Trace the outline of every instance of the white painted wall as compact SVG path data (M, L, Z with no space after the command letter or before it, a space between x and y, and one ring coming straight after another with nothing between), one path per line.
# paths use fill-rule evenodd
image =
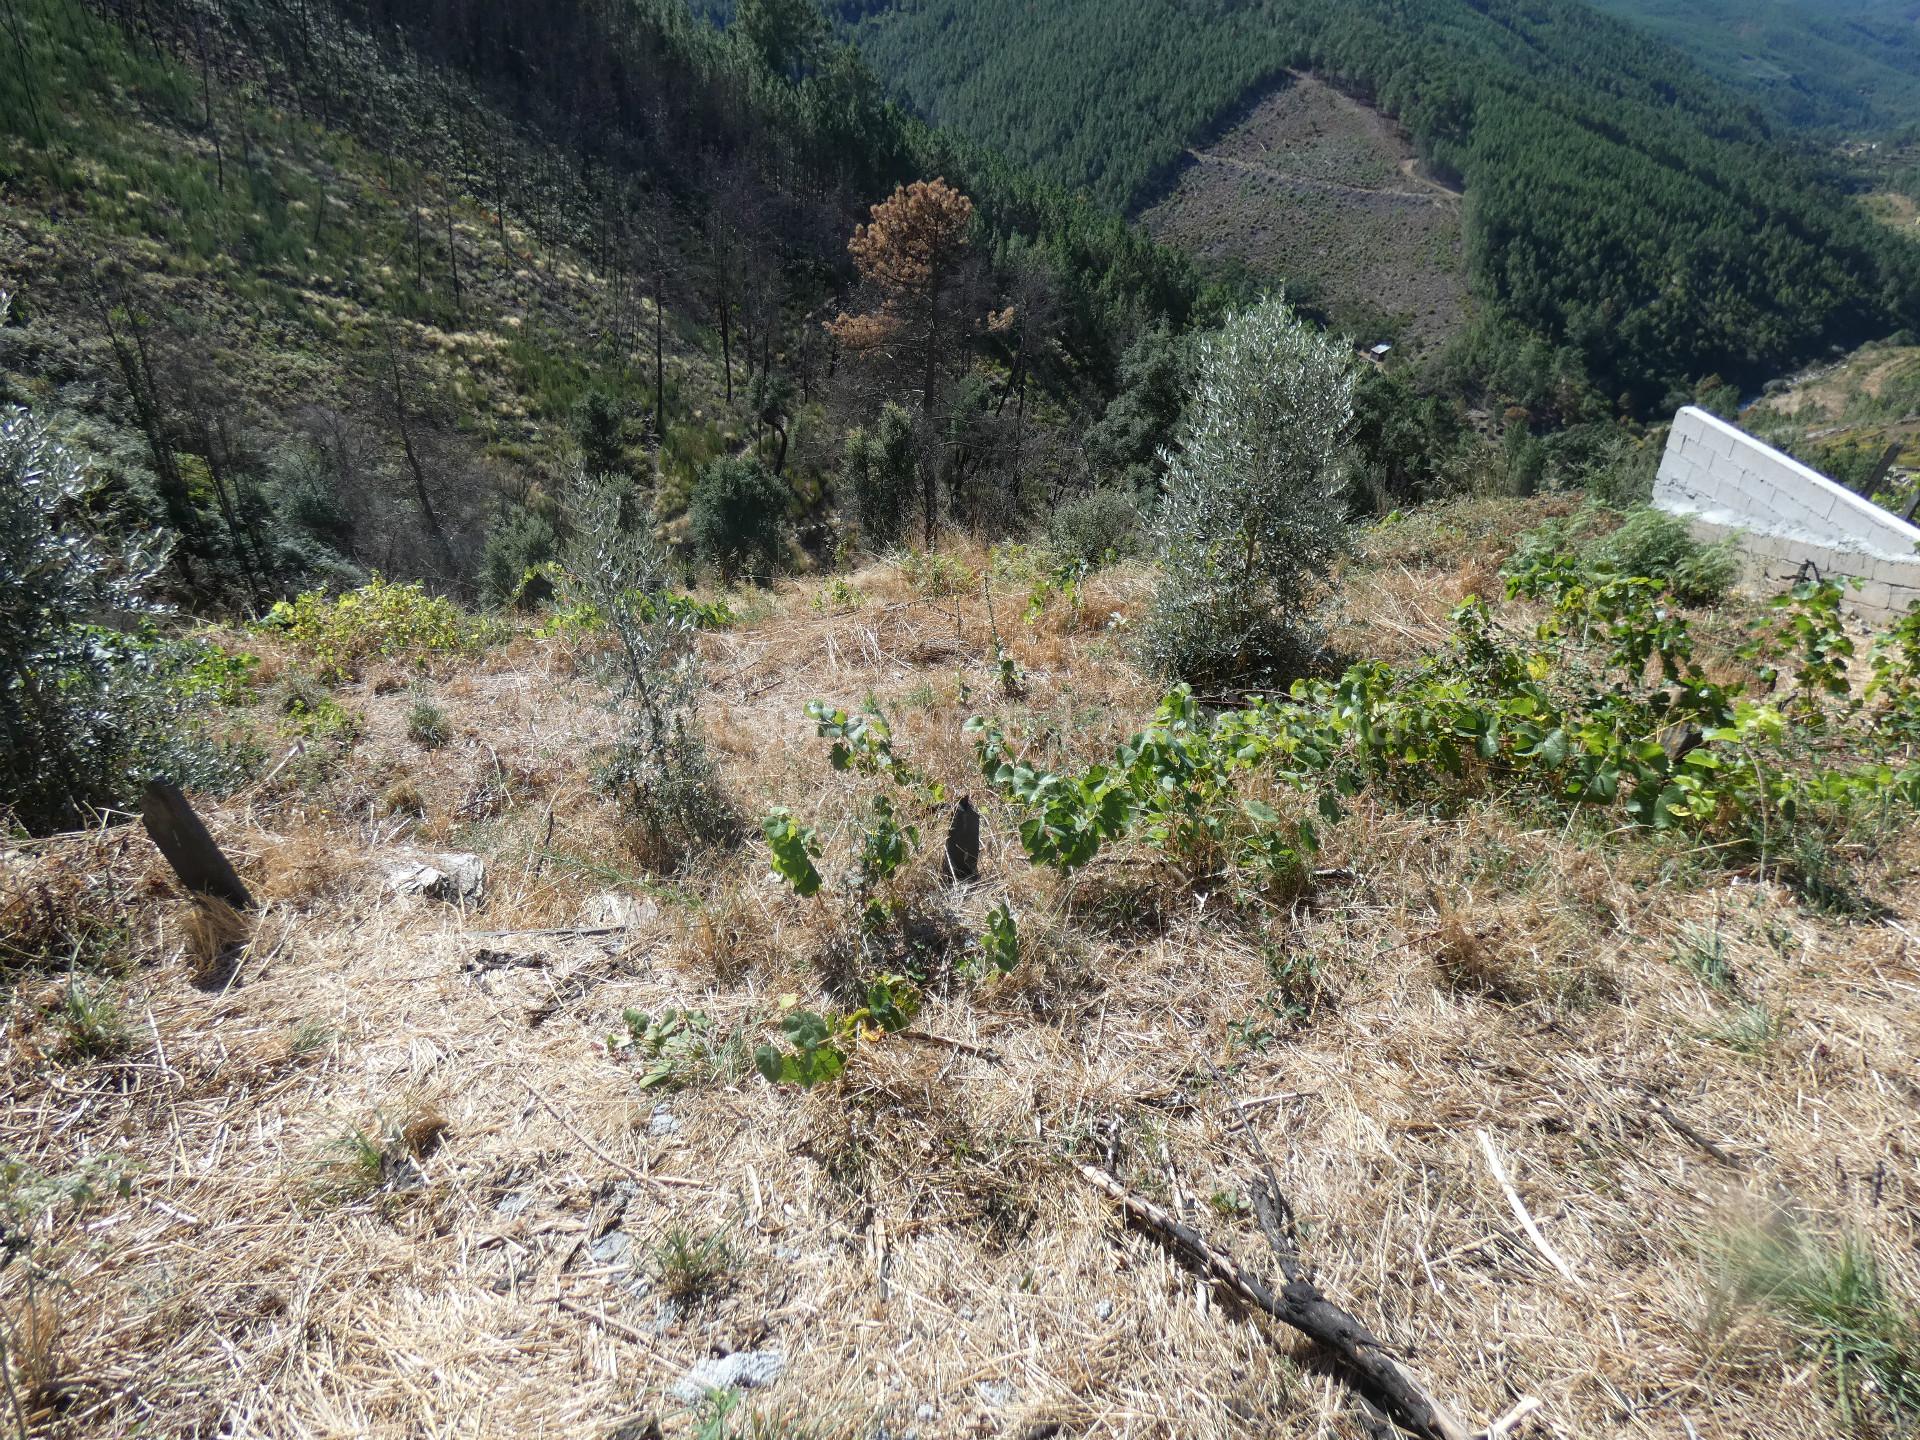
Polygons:
M1748 582L1774 590L1792 582L1809 560L1825 578L1853 577L1863 584L1848 600L1869 618L1882 619L1904 612L1920 595L1920 530L1785 454L1697 407L1684 407L1677 413L1654 485L1654 506L1687 518L1702 539L1734 534L1746 559Z

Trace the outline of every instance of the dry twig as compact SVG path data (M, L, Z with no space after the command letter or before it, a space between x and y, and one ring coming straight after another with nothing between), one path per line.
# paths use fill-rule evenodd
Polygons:
M1118 1203L1131 1221L1147 1232L1185 1263L1213 1279L1241 1301L1295 1329L1337 1354L1347 1368L1351 1384L1402 1428L1426 1440L1471 1440L1472 1432L1458 1422L1359 1320L1326 1298L1316 1285L1303 1278L1289 1278L1277 1295L1227 1254L1159 1207L1125 1189L1110 1173L1088 1164L1075 1165L1082 1177Z

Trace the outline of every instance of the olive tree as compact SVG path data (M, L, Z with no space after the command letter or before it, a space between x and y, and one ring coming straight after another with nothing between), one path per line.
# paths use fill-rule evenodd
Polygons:
M97 806L125 804L137 787L142 766L157 762L172 716L159 713L159 696L147 694L146 675L115 627L150 608L143 594L166 558L159 537L121 537L92 524L88 475L74 454L27 411L0 412L0 813L35 831L81 821Z
M573 600L592 609L612 642L598 653L618 731L600 778L638 825L634 838L644 858L661 869L673 869L705 842L730 839L737 827L698 721L700 690L692 620L671 600L671 566L628 479L615 475L580 476L564 575Z
M1308 649L1308 608L1315 588L1350 542L1345 498L1356 374L1349 351L1299 318L1282 299L1268 299L1235 314L1196 346L1193 386L1172 446L1163 456L1168 471L1154 530L1162 572L1144 642L1144 659L1156 672L1200 685L1272 682L1297 671Z

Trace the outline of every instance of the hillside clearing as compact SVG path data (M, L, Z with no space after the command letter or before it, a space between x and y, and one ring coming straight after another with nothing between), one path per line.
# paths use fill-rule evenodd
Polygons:
M1463 324L1468 301L1458 193L1427 177L1406 135L1386 117L1309 75L1297 74L1258 102L1214 143L1188 152L1190 160L1165 195L1140 215L1150 233L1213 264L1236 263L1271 281L1286 281L1292 294L1329 309L1336 322L1366 340L1401 337L1418 351L1435 348Z

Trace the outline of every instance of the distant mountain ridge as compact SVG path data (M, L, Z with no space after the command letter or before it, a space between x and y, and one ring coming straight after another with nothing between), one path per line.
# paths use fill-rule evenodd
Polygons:
M1193 144L1295 67L1372 101L1406 127L1435 175L1465 182L1470 273L1490 320L1515 322L1548 346L1528 366L1553 370L1557 385L1588 382L1646 414L1671 404L1705 376L1755 383L1829 349L1887 333L1920 318L1920 253L1903 238L1877 232L1814 155L1787 142L1757 100L1725 85L1660 37L1573 0L1255 0L1060 0L1038 7L1016 0L844 0L836 14L879 71L928 116L1107 201L1136 211L1159 196ZM1512 352L1519 342L1505 335L1488 342Z
M1730 88L1750 97L1781 125L1819 131L1883 131L1920 122L1920 4L1913 0L1592 0L1596 7L1669 40Z

